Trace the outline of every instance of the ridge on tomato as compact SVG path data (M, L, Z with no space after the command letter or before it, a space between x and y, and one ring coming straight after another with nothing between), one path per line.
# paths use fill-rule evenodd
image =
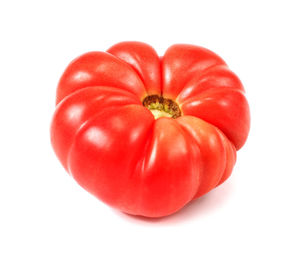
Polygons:
M139 42L122 42L113 46L105 52L89 52L72 61L62 75L57 88L56 108L51 125L51 141L56 154L62 164L69 174L85 189L107 204L126 213L151 217L159 217L168 215L177 211L190 201L203 195L225 181L230 175L236 160L236 151L242 147L248 135L250 123L249 109L242 83L221 58L207 49L193 45L179 44L171 46L161 59L150 45Z

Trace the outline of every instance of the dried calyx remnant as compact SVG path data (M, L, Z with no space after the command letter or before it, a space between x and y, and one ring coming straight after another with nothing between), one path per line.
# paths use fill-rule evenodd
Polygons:
M170 99L167 99L161 96L157 95L151 95L146 97L143 101L143 105L149 109L152 113L156 119L160 117L170 117L175 119L176 118L180 116L181 116L181 111L177 103Z

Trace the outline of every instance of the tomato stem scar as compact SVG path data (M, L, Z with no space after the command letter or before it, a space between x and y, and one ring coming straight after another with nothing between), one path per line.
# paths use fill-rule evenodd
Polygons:
M151 95L146 97L143 101L143 105L151 111L155 118L156 120L160 117L170 117L175 119L176 118L181 116L181 111L178 105L175 101L163 97L158 95Z

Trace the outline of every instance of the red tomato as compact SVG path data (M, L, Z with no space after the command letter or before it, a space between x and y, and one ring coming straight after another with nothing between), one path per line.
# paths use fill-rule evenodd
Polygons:
M106 203L126 213L151 217L159 217L168 215L177 211L190 201L201 196L225 181L230 175L236 160L236 151L242 147L246 140L249 130L250 118L248 105L241 82L220 57L205 48L180 44L171 46L161 59L153 48L146 44L138 42L123 42L113 46L106 52L91 52L78 57L67 67L60 80L57 90L56 109L51 126L51 138L54 149L59 159L70 175L85 189Z

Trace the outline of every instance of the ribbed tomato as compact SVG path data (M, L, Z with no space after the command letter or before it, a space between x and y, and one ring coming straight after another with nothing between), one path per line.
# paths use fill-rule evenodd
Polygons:
M57 156L67 171L82 187L106 203L126 213L151 217L160 217L174 213L190 201L208 192L226 180L230 175L236 160L236 151L245 143L249 130L250 119L249 110L242 83L219 56L202 47L180 44L171 46L161 59L154 49L145 43L135 42L123 42L115 45L105 52L91 52L78 57L67 67L60 80L57 90L56 109L51 126L51 141Z

